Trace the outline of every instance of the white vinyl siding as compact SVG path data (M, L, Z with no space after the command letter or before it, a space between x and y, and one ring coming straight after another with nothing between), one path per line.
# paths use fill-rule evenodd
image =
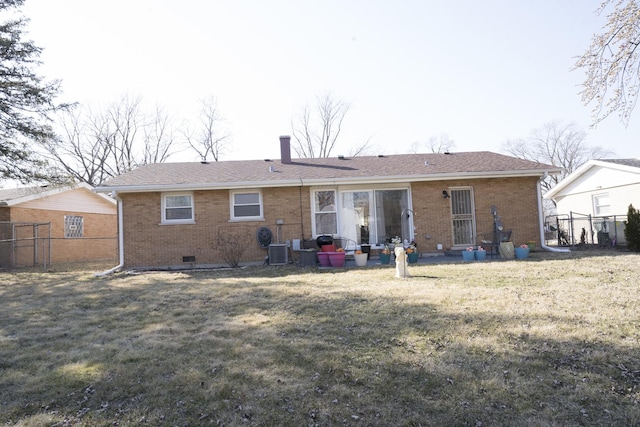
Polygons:
M83 188L78 188L37 198L20 204L20 207L31 209L50 210L69 212L107 214L116 214L116 204L104 199L104 198Z

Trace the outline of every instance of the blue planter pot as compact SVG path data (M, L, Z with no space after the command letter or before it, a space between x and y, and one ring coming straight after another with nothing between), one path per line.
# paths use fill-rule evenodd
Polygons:
M416 252L411 253L407 254L407 259L410 264L416 263L418 262L419 254Z
M463 260L467 261L471 261L475 260L475 255L474 251L468 251L466 250L462 252Z
M528 258L529 252L529 248L522 248L518 247L516 248L515 249L515 255L517 259L524 259Z
M475 255L475 259L479 261L486 260L486 251L482 251L476 250L474 251Z

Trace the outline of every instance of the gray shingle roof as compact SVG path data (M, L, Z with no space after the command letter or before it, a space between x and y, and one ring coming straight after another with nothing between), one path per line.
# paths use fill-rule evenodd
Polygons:
M294 159L287 165L278 160L225 161L206 163L159 163L146 165L111 179L98 187L97 191L142 191L146 188L230 188L241 185L274 186L309 184L319 185L324 182L379 182L391 180L431 180L463 177L541 175L545 172L559 173L561 168L485 151L444 154L436 153L375 156L362 156L350 158L326 158Z
M0 189L0 202L5 202L17 199L24 197L31 196L44 193L51 189L45 186L43 187L34 186L36 187L27 187L8 189Z
M633 167L640 168L640 159L600 159L600 161L606 162L627 166Z

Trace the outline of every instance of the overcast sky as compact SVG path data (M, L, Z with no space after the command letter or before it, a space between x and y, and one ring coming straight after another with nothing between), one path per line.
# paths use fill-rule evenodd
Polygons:
M181 118L194 114L202 97L216 96L219 110L228 123L234 149L222 159L280 158L278 136L291 133L291 118L307 103L313 104L317 96L328 91L351 104L340 145L333 154L347 154L351 146L371 137L376 153L393 154L410 152L412 144L445 134L456 142L456 151L500 150L505 140L528 136L533 129L553 120L573 122L587 131L587 143L614 149L617 158L640 157L640 110L626 129L615 115L591 130L591 108L582 105L579 94L583 71L571 71L575 60L606 21L594 12L601 0L461 0L457 1L285 0L171 0L27 0L23 12L30 20L28 36L44 49L40 74L63 81L64 100L94 105L111 104L124 95L141 96L146 104L164 106ZM195 156L175 160L199 160Z

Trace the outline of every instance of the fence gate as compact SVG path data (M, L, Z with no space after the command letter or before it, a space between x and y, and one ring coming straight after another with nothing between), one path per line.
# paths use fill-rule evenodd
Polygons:
M2 221L0 224L0 268L7 269L22 267L41 266L45 269L51 262L51 223L40 223L10 222Z

